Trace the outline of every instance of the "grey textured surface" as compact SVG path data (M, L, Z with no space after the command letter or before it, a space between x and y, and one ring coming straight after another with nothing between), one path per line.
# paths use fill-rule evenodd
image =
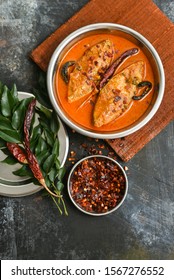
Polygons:
M106 217L96 218L85 215L76 210L70 201L65 190L65 194L69 217L59 216L57 209L49 198L42 198L41 193L21 198L14 198L0 197L0 259L7 259L174 259L174 171L173 167L174 161L174 126L173 121L131 160L126 164L129 168L127 172L129 180L129 192L125 202L118 211ZM15 82L19 90L30 92L37 83L38 68L28 57L29 52L43 41L50 34L73 15L79 9L89 1L85 0L52 0L48 1L38 0L0 0L0 79L10 87ZM91 140L72 132L67 127L70 138L70 151L73 150L77 152L76 161L89 153L81 144L85 143L89 146L93 145L97 148L100 141ZM174 22L174 1L162 0L154 0L160 9ZM68 174L72 164L68 160L66 164ZM106 155L108 150L103 150Z

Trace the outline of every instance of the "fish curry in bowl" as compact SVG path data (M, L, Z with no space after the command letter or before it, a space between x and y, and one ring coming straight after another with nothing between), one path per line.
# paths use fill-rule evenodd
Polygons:
M54 76L53 83L55 104L59 107L58 114L60 110L64 120L68 120L68 124L73 128L77 127L77 131L92 137L107 138L111 138L125 136L133 132L138 129L148 121L156 111L162 99L164 88L164 77L162 65L157 53L154 51L158 59L157 61L150 49L143 42L131 34L129 30L119 29L117 25L111 24L112 28L99 28L85 32L76 36L64 47L56 61L54 68ZM95 24L91 26L98 26L101 24ZM163 78L162 85L161 84L161 77ZM160 93L159 95L159 87L161 86Z

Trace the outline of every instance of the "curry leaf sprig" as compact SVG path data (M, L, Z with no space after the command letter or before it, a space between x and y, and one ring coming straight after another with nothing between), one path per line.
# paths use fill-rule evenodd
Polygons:
M61 214L64 212L67 216L67 212L62 193L64 186L62 182L65 172L65 168L61 166L58 158L59 154L59 138L58 140L59 122L54 110L50 110L38 103L37 104L31 123L29 132L30 136L30 147L31 153L35 156L47 187L49 188L50 192L46 192L47 195L51 196ZM14 147L15 151L21 155L27 158L24 130L24 124L26 113L30 103L34 99L33 97L20 100L18 94L15 84L10 90L0 82L0 149L7 157L2 161L7 164L16 164L19 159L19 154L15 158L15 154L12 155L9 146ZM40 184L31 170L30 164L26 164L26 162L20 162L21 166L19 169L13 172L15 175L22 176L29 176L35 184ZM52 197L51 192L57 195L53 196Z

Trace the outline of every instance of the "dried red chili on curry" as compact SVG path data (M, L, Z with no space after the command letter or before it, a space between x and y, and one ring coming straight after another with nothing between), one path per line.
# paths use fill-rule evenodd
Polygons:
M126 189L126 180L124 175L120 167L113 161L109 159L100 157L91 157L81 162L75 169L71 176L70 185L70 191L73 199L77 205L87 212L102 213L108 212L114 208L120 203L124 196Z

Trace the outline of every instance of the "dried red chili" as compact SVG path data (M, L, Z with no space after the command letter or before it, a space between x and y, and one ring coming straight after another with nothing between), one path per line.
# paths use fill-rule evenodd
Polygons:
M40 168L37 160L35 156L32 152L30 148L30 135L29 131L30 129L31 123L34 113L34 111L36 103L36 99L33 99L30 103L26 112L25 120L24 121L24 142L25 148L27 155L28 163L31 170L34 176L40 183L49 193L55 197L60 197L60 196L52 192L47 186L44 178Z
M130 49L121 54L120 57L117 58L113 63L107 70L104 74L104 75L101 81L100 80L99 89L101 89L108 80L114 73L116 69L124 60L130 56L132 56L132 55L137 53L138 52L138 48L133 48L131 49Z
M62 77L66 84L67 83L69 82L69 75L68 71L69 67L73 66L76 62L74 61L70 61L66 62L62 67L61 72Z
M28 163L27 156L25 152L23 150L18 144L14 143L7 142L6 144L8 149L11 153L19 162L27 164Z
M70 182L70 190L72 197L78 206L79 206L87 212L102 213L108 212L117 206L123 198L126 190L126 180L122 170L114 161L101 157L91 157L81 162L75 169L71 177Z
M135 94L132 98L134 100L141 100L152 88L152 83L148 81L143 81L141 82L136 86L139 88L143 88L144 86L144 89L141 95L136 96Z

